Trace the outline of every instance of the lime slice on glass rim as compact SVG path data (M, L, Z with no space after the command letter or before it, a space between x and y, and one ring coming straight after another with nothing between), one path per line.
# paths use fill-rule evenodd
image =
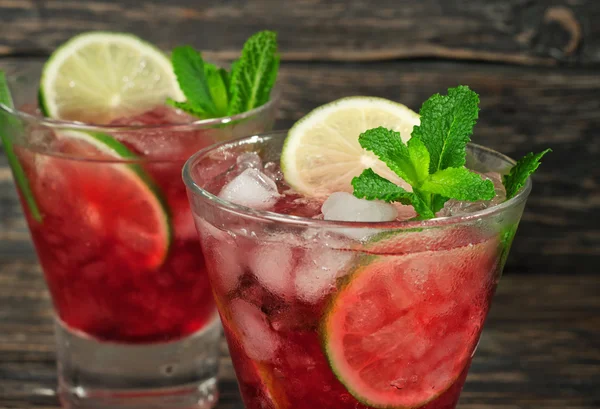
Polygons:
M341 191L352 192L351 180L365 169L370 167L377 173L398 185L407 186L403 181L372 153L364 150L358 142L358 136L366 130L380 126L400 132L402 139L406 142L410 137L414 126L420 123L419 115L403 105L383 98L356 96L339 99L317 108L298 121L290 130L284 144L281 157L281 167L286 181L291 187L307 196L325 196L331 193Z
M170 216L166 201L159 188L144 169L138 164L134 162L138 157L123 144L110 136L99 132L85 132L69 130L56 133L60 153L103 161L96 163L71 163L60 158L47 157L35 166L46 166L46 172L53 177L61 174L69 190L78 193L72 197L67 205L82 210L84 214L94 216L82 219L80 223L87 223L89 229L99 229L98 237L104 237L107 232L114 231L110 234L111 246L128 249L136 254L138 262L148 268L155 268L161 265L167 256L171 240ZM44 201L42 196L40 202Z
M106 124L119 117L139 114L164 103L168 97L178 100L184 99L168 57L159 49L131 34L104 32L88 32L74 37L58 48L51 56L44 67L40 83L39 104L44 115L53 118L99 124Z

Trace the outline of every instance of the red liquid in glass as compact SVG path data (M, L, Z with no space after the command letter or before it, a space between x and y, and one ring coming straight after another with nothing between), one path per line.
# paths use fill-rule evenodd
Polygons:
M181 179L181 169L186 158L197 150L212 143L212 139L199 130L173 132L157 129L143 133L139 131L121 134L122 142L143 159L139 163L152 179L165 199L170 212L171 241L166 256L156 249L156 241L151 237L144 239L145 225L152 223L151 212L143 197L136 196L119 172L111 172L109 167L126 165L109 163L110 158L92 151L78 152L82 148L75 143L54 143L53 154L48 155L17 147L17 152L43 216L43 223L36 222L26 210L31 232L59 318L69 327L101 340L124 343L145 343L177 340L198 331L214 317L215 308L184 185ZM141 116L117 121L121 125L163 124L177 121L177 114L166 108L158 108ZM88 155L86 159L72 157Z
M373 266L370 256L381 263L383 270L373 273L384 276L394 268L395 285L402 290L403 298L412 301L390 302L383 280L377 285L377 277L358 310L366 311L362 323L357 328L368 327L356 337L365 338L398 322L408 336L402 336L402 331L395 331L394 342L406 350L406 356L397 355L398 362L389 362L373 374L373 380L388 368L408 368L401 373L414 374L413 379L399 379L388 392L391 397L402 389L424 401L414 407L429 409L453 409L456 405L496 286L499 254L497 238L468 228L451 229L429 237L414 235L404 240L374 248L372 253L328 249L319 244L312 248L299 246L289 233L269 242L241 235L232 240L228 234L200 220L203 246L231 355L246 408L251 409L312 409L317 408L358 409L375 407L357 398L334 371L326 352L327 334L324 330L326 319L344 284L339 280L309 301L299 292L297 279L306 260L317 259L325 252L334 252L331 257L354 257L345 268L350 274L362 265ZM290 279L296 286L260 276L265 273L251 260L262 251L274 251L273 256L262 261L274 259L278 246L288 247L292 255ZM278 213L314 217L319 214L319 205L295 195L286 195L274 206ZM350 345L346 349L350 361L363 359L364 350L356 350ZM424 278L411 275L415 266L429 274ZM208 189L217 192L229 177ZM439 393L429 393L428 388L439 388ZM372 350L372 360L376 360L379 352ZM367 314L369 308L379 313ZM235 253L238 257L224 257Z

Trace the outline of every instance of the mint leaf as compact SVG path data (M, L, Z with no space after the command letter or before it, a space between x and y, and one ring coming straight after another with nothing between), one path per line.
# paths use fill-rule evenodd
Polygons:
M381 200L387 202L398 202L409 205L413 203L411 199L412 193L376 174L371 168L364 170L361 175L354 178L351 183L354 188L354 195L359 198L364 198L368 200Z
M194 115L201 113L206 116L215 117L219 114L211 94L209 82L206 74L204 62L200 53L195 50L190 46L183 46L173 49L171 57L172 64L180 87L187 100L185 105L179 107ZM186 107L192 108L189 111Z
M430 164L430 173L434 174L437 170L441 170L451 167L461 167L465 165L466 151L466 146L469 141L478 118L479 108L479 98L477 94L465 86L448 89L448 96L437 94L427 100L420 110L420 125L414 127L412 136L421 139L429 151L431 159Z
M176 101L168 97L166 104L200 118L207 118L211 115L203 111L200 107L194 106L185 101L183 102Z
M415 176L418 183L422 183L429 175L430 159L430 155L424 143L418 138L411 138L407 143L409 154L410 161L412 166L414 170Z
M413 186L418 185L428 177L429 161L429 154L424 144L419 140L415 138L409 140L408 144L404 144L399 133L382 127L378 127L364 132L359 136L359 144L365 149L372 152L394 172L403 179Z
M541 158L547 153L552 151L551 149L547 149L537 154L531 153L524 156L524 157L517 161L516 165L511 169L509 174L503 177L503 181L506 191L506 199L508 200L516 195L524 185L527 179L539 166L541 162Z
M466 160L466 146L470 139L478 114L478 96L467 87L462 86L449 90L447 96L435 95L422 105L420 126L414 126L411 138L406 145L401 139L399 133L380 127L365 131L358 137L361 147L372 152L394 172L412 186L412 192L407 191L374 173L372 169L368 169L352 181L355 196L373 200L396 201L414 206L420 218L432 218L444 205L451 198L468 201L489 200L495 196L494 185L464 167Z
M359 144L365 149L372 152L394 172L409 183L416 183L417 179L417 174L410 160L410 156L408 148L401 139L400 133L381 127L368 130L359 135Z
M21 122L8 114L0 110L0 141L1 141L17 185L33 218L38 222L42 222L42 216L30 186L24 170L14 152L13 146L9 136L9 132L23 132L23 128ZM13 102L4 72L0 69L0 103L6 107L10 108L14 108Z
M353 178L351 183L354 188L354 195L359 198L364 198L368 200L380 200L388 202L399 202L406 205L413 205L418 214L423 218L431 218L435 216L417 194L407 191L401 187L376 174L372 169L366 169L357 177Z
M228 114L232 115L249 111L268 102L271 90L275 82L279 65L279 56L277 52L277 33L270 31L261 31L250 37L244 45L240 59L236 61L231 73L230 91L231 99Z
M447 168L436 172L428 177L420 187L420 190L430 193L441 195L445 197L466 201L491 200L495 195L495 191L493 183L489 180L483 180L481 176L463 167L459 168Z
M229 101L228 88L228 74L225 70L214 65L205 62L204 66L207 83L212 100L215 106L215 111L218 115L216 116L225 116L227 113Z

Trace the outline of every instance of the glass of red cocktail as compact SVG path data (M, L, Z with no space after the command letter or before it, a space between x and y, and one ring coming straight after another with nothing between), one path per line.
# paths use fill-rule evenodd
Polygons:
M202 120L189 116L170 106L161 105L133 114L124 109L121 116L101 125L42 117L37 104L38 85L43 63L8 65L8 84L15 104L0 103L0 132L13 169L24 211L55 310L60 398L67 407L211 407L216 399L216 379L221 331L181 174L183 163L194 152L213 143L271 129L274 121L278 97L276 91L264 106L233 116ZM85 112L91 123L103 123L93 119L94 110Z
M505 201L500 179L515 162L500 153L471 143L467 148L466 167L494 182L497 199L470 207L455 201L443 216L425 220L414 220L414 210L408 206L362 201L347 193L335 193L327 198L306 196L293 189L283 178L279 163L287 131L246 138L206 149L193 156L184 167L184 175L211 282L245 404L248 409L379 408L455 408L513 237L531 187L529 180L517 195ZM387 221L338 221L355 219Z

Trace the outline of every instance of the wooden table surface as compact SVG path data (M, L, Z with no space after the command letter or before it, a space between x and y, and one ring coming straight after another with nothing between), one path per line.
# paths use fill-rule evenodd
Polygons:
M158 1L110 0L0 0L0 69L17 65L24 60L46 58L56 46L77 32L94 28L135 32L165 49L186 42L206 51L212 58L233 59L247 36L265 27L279 31L282 56L280 81L285 92L277 127L286 128L312 108L341 96L364 94L396 99L416 110L429 95L459 84L469 85L481 95L482 109L474 140L515 157L548 147L554 148L535 177L532 193L459 407L483 409L543 408L580 409L600 408L600 245L600 228L595 214L600 208L600 0L400 0L394 1L340 0L254 1L232 0L180 0ZM50 303L20 209L5 156L0 153L0 408L58 407L54 391L56 383ZM224 346L220 408L242 408L231 367Z

